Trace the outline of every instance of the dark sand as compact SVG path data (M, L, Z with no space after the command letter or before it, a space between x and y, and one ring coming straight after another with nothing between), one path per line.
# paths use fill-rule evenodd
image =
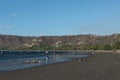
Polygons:
M93 56L88 57L85 61L80 62L77 60L70 61L61 63L47 65L45 66L35 67L27 69L13 71L11 72L0 72L0 80L120 80L120 54L111 54L105 53L107 54L100 53L102 54L97 54Z

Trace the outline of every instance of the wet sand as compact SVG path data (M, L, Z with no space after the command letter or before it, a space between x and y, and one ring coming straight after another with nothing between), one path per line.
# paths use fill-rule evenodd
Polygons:
M103 53L99 54L98 52L98 54L91 56L82 61L80 60L76 60L70 61L59 63L53 64L42 66L36 67L25 69L19 70L8 72L0 72L0 80L120 80L120 54L115 54Z

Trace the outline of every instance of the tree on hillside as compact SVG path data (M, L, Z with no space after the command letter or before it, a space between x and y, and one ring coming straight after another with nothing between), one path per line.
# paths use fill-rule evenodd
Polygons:
M106 44L103 46L103 50L112 50L113 49L111 45L110 44Z
M118 42L116 42L113 47L115 48L113 49L120 49L120 41Z

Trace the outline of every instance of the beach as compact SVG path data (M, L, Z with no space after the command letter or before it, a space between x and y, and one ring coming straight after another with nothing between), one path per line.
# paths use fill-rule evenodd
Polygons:
M0 72L0 80L120 80L120 54L103 53L98 53L94 55L92 55L82 60L80 59L58 63L46 65L35 67L24 69L12 71L6 72Z

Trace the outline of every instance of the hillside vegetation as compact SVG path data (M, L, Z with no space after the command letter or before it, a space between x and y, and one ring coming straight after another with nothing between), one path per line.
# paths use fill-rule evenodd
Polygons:
M103 36L100 36L88 34L89 35L77 35L61 36L44 36L36 37L22 36L6 35L0 35L0 49L3 50L9 50L7 49L12 50L111 50L120 49L120 34L116 34Z

